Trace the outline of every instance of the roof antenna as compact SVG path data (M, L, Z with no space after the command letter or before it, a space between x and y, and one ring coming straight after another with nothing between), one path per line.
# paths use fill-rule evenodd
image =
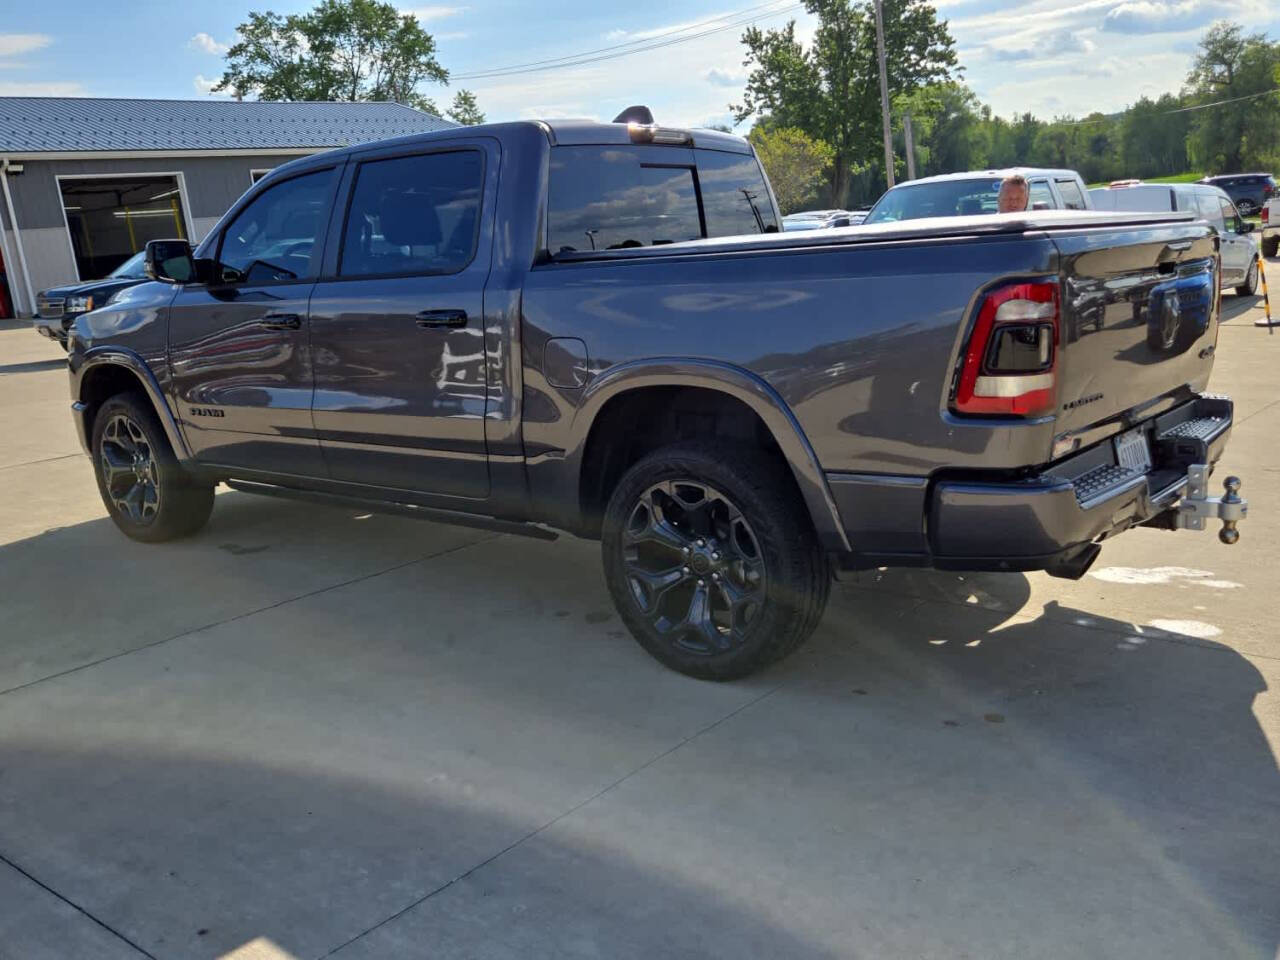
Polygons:
M634 105L626 108L612 121L616 123L633 123L651 125L656 122L650 109L643 105Z

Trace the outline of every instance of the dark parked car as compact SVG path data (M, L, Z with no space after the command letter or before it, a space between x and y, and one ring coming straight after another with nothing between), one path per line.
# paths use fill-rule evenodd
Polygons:
M738 137L632 123L526 122L460 128L309 156L276 169L239 200L194 252L183 241L152 241L147 264L157 279L73 323L69 367L74 416L111 518L128 537L155 542L196 532L209 519L216 482L263 494L324 500L549 539L553 528L600 540L606 581L624 623L648 652L670 667L703 679L739 678L795 650L822 619L833 567L923 566L1083 575L1105 539L1137 524L1203 528L1206 518L1223 518L1228 543L1245 508L1237 497L1207 498L1204 477L1222 454L1234 419L1231 400L1206 393L1218 327L1217 256L1210 228L1183 215L1058 211L779 234L773 197L750 144ZM1149 342L1150 315L1162 337Z
M1219 187L1226 192L1242 215L1251 216L1258 213L1269 199L1276 194L1277 184L1274 176L1267 173L1250 173L1206 176L1199 182Z
M144 266L145 252L140 252L124 262L104 279L73 284L48 289L37 294L37 311L33 323L37 332L66 346L67 338L66 331L77 316L105 305L112 296L127 288L147 281Z

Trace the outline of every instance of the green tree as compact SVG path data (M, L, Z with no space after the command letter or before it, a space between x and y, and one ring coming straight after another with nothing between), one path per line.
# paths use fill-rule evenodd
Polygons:
M486 119L485 114L479 109L474 93L466 89L462 89L457 92L451 105L447 112L448 118L461 125L475 125L485 123Z
M878 82L874 16L870 3L847 0L806 0L806 10L819 21L812 46L806 49L796 38L794 22L775 30L748 29L741 39L746 48L745 65L751 68L742 104L730 106L738 123L752 116L768 117L772 125L799 128L811 138L828 143L834 152L829 178L832 204L846 205L855 173L882 165ZM906 95L920 85L950 81L958 67L953 40L944 21L938 21L935 8L923 0L884 0L883 11L888 85L891 100Z
M365 101L396 101L438 113L434 104L418 91L424 82L446 83L449 74L435 59L435 42L413 16L399 13L394 5L376 0L326 0L305 14L249 13L247 21L238 27L239 40L226 53L226 69L215 91L227 90L268 100Z
M896 119L910 113L916 150L916 170L918 177L981 168L988 164L989 140L978 100L971 90L958 82L921 87L894 102L893 113ZM901 151L904 159L900 165L905 171L905 134L902 138Z
M1280 64L1280 43L1272 43L1261 33L1246 35L1241 24L1220 22L1213 25L1201 40L1197 57L1187 79L1187 94L1197 104L1217 104L1193 112L1188 140L1188 151L1195 166L1209 173L1230 173L1260 166L1269 158L1280 152L1280 95L1274 92L1277 69Z
M749 137L768 176L781 211L784 215L810 207L823 185L826 172L832 162L834 153L828 144L810 137L797 127L773 128L758 124L751 130Z

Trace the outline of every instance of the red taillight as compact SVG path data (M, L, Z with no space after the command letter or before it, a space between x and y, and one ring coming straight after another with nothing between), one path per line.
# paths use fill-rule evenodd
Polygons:
M1056 404L1056 366L1059 337L1059 300L1057 283L1048 282L1013 284L988 293L983 301L967 346L955 398L955 411L966 414L1015 416L1037 416L1052 412Z
M1267 206L1263 206L1260 213L1260 219L1263 224L1268 223L1269 219L1269 209Z

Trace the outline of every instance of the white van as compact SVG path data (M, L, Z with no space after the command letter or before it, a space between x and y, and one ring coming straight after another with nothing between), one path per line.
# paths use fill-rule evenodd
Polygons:
M1250 235L1255 225L1242 219L1228 195L1220 188L1198 183L1149 184L1138 181L1114 181L1109 187L1089 189L1093 207L1098 210L1142 212L1170 211L1189 212L1208 222L1219 234L1222 265L1221 285L1224 289L1234 287L1237 294L1249 296L1255 294L1258 283L1258 248Z

